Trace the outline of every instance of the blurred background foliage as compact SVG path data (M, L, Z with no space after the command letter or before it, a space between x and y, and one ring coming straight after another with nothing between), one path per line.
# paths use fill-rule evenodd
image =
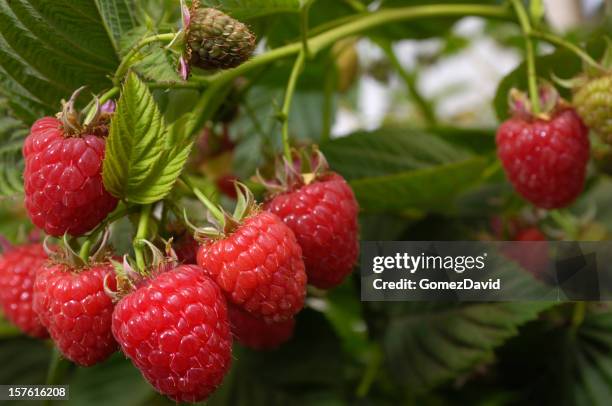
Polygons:
M289 120L292 139L297 145L318 143L333 168L349 180L361 205L361 240L466 240L490 237L492 216L518 216L526 206L511 190L495 157L494 127L507 116L506 94L511 87L525 88L520 32L515 22L469 18L433 18L386 26L339 42L307 63L298 83ZM454 404L494 405L517 404L608 404L612 394L612 311L607 304L589 304L585 317L576 304L521 303L461 304L456 303L361 303L357 273L339 288L327 293L313 291L298 319L295 337L278 351L259 353L235 346L233 370L207 405L406 404L435 405ZM175 0L53 0L0 0L0 233L13 241L23 241L31 228L21 204L21 146L29 125L38 117L58 111L60 100L85 83L92 94L111 87L110 76L129 47L145 34L177 28L180 17ZM210 191L220 188L220 179L229 175L249 180L257 167L269 172L274 156L281 150L278 114L293 61L284 60L236 80L215 117L199 137L188 169ZM138 406L171 404L154 393L124 357L118 353L106 363L87 369L68 366L60 381L70 385L70 401L61 404ZM249 23L260 39L259 52L299 40L301 0L205 0L205 4L217 7ZM21 337L8 323L0 320L0 384L44 384L52 353L50 344ZM566 8L568 16L548 15L544 25L577 44L586 42L593 57L601 54L604 33L609 33L612 21L603 1L559 1L547 8ZM612 230L612 179L593 164L585 193L566 215L586 219L572 235L556 233L562 238L605 239ZM373 9L439 2L392 0L318 0L311 5L309 15L310 33L321 32ZM542 78L570 78L583 68L576 56L543 43L539 45L538 72ZM158 46L149 46L134 69L148 82L176 82L174 61ZM158 88L153 93L168 123L193 108L200 95L199 90ZM127 249L133 231L129 220L115 225L114 245ZM560 226L545 216L552 229Z

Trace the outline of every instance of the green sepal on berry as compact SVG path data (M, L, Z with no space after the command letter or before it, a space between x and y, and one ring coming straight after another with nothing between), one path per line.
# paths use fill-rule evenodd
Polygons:
M538 113L533 112L532 104L527 94L515 88L511 89L508 96L508 103L511 115L527 121L530 121L538 119L548 121L559 111L570 106L567 102L561 98L560 94L552 84L544 81L540 85L538 89L540 109Z
M209 225L204 227L198 227L192 224L187 217L186 211L184 214L185 223L193 230L195 241L202 242L212 239L221 239L229 235L241 225L243 220L260 210L259 206L256 202L253 194L247 186L239 182L235 182L236 196L237 194L236 204L233 213L229 213L221 207L214 204L197 189L193 189L194 194L205 206L208 209L206 214Z
M139 241L148 248L150 253L150 257L148 261L146 270L138 271L138 266L129 258L127 254L123 256L122 263L114 259L109 259L113 266L116 280L116 289L109 289L106 279L104 282L104 287L106 294L110 296L116 303L123 297L132 292L145 282L161 273L165 272L176 267L179 262L175 253L171 246L171 241L164 241L165 249L165 253L148 240Z
M65 137L77 137L83 134L92 134L98 136L104 137L108 135L108 127L111 117L114 112L114 102L110 101L100 106L99 98L95 96L92 102L93 104L86 114L76 109L75 104L77 99L86 86L82 86L73 92L68 101L62 100L62 111L56 114L56 118L60 120L63 131Z
M73 269L79 269L86 268L99 263L105 262L112 254L112 249L109 245L110 230L107 228L98 239L92 248L94 252L85 259L73 248L68 235L66 233L62 238L62 245L49 247L49 237L45 238L43 242L43 249L52 262L66 265Z
M275 168L275 177L271 180L266 180L257 170L256 181L265 187L269 197L289 191L298 189L303 186L309 185L315 181L322 178L329 173L329 166L326 159L316 145L310 147L298 150L292 150L292 158L291 162L284 157L276 162Z

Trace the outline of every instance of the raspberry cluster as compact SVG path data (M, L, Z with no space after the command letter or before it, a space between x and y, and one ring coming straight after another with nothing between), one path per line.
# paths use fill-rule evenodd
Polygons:
M324 290L338 285L350 274L358 256L358 204L350 187L341 176L328 170L324 157L316 150L307 161L312 168L304 173L285 161L280 167L286 178L276 181L260 206L249 189L229 175L216 180L225 195L237 201L233 215L214 205L197 189L191 191L207 206L210 226L198 229L187 220L169 224L144 210L141 215L148 221L138 224L138 233L155 235L153 242L138 239L134 246L136 263L125 255L121 264L117 253L107 246L108 229L96 244L93 239L103 231L106 217L115 210L119 200L105 189L102 172L106 141L115 104L95 107L87 116L74 108L80 89L66 102L57 117L43 117L33 124L23 146L25 206L32 223L50 236L64 237L63 245L49 249L45 243L16 246L0 257L0 302L5 316L26 334L39 338L50 337L63 356L81 367L96 365L120 349L156 390L177 402L201 402L220 385L231 366L233 340L255 350L273 350L293 337L297 315L304 306L308 284ZM183 9L188 62L205 69L231 68L245 61L253 50L255 38L245 25L214 9L200 7L196 1L190 10ZM68 236L85 238L77 254ZM149 220L157 222L153 233L147 231ZM165 254L157 248L163 241L167 245Z
M5 316L28 335L41 338L50 336L63 356L80 366L87 367L103 361L120 348L157 391L178 402L198 402L204 400L221 384L231 365L233 340L254 350L273 350L292 338L296 322L295 317L304 306L307 283L326 290L339 284L351 273L358 254L357 233L358 205L351 189L340 175L321 168L313 174L302 175L274 189L261 206L255 203L253 196L244 185L236 184L237 207L233 215L209 207L211 214L219 213L214 231L190 233L186 226L168 227L173 247L164 255L151 243L152 254L144 269L135 270L129 259L118 264L116 254L100 242L96 252L86 260L77 255L66 239L63 247L49 253L42 244L18 246L0 257L0 299ZM60 119L45 118L35 122L24 148L26 159L26 205L32 221L51 235L70 234L78 236L97 226L118 203L104 188L100 171L107 130L103 127L94 132L69 133Z

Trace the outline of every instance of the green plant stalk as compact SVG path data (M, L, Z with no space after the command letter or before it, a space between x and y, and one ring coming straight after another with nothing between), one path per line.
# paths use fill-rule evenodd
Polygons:
M150 214L151 216L152 205L150 204L142 206L136 235L133 242L137 266L140 272L144 272L145 268L145 264L142 239L143 240L148 236L148 229Z
M65 374L67 370L70 365L69 361L63 358L57 347L53 344L53 349L45 383L47 385L57 385L62 381ZM43 404L46 405L51 405L51 400L45 400Z
M98 103L100 106L102 105L114 96L119 93L120 89L116 86L108 90L103 95L98 98ZM93 114L93 110L96 106L95 100L91 100L88 104L84 109L84 117L88 117Z
M160 218L159 225L162 230L165 230L168 220L168 211L169 211L168 207L167 200L163 200L162 203L161 215Z
M524 36L525 48L525 53L527 72L528 90L533 112L535 114L541 113L540 102L537 81L537 75L535 61L535 48L534 43L531 37L532 33L531 25L527 13L521 0L511 0L513 6Z
M289 116L291 103L299 75L303 69L306 55L303 49L302 49L295 61L288 83L284 100L281 112L282 124L282 138L284 157L291 163L291 151L289 137Z
M429 17L456 16L472 15L492 18L511 19L513 15L503 6L477 5L441 4L443 5L412 6L408 7L386 9L371 13L362 15L342 25L308 39L308 46L313 56L330 45L343 38L389 23ZM296 54L303 48L301 40L266 52L253 58L236 68L211 75L209 79L212 84L204 93L194 108L193 113L196 118L189 129L190 134L194 134L204 123L212 117L214 107L209 106L223 98L216 94L234 79L247 73L253 69Z
M186 131L192 136L209 120L210 120L225 98L232 88L225 85L232 79L228 79L228 81L220 80L212 82L212 85L205 90L192 111L194 118L191 122L191 126L186 128Z
M217 219L223 219L224 215L222 211L203 193L185 176L181 176L180 179L187 187L196 197L213 215Z
M356 391L356 395L358 398L362 398L366 397L375 379L382 362L382 356L380 348L376 344L372 344L370 349L369 360L364 373Z
M549 215L562 229L565 233L567 238L576 239L578 232L578 227L575 220L573 216L566 211L557 209L549 211Z
M437 124L437 120L434 113L431 104L422 96L417 87L413 75L408 72L404 69L392 48L391 43L380 41L379 45L384 52L393 67L404 82L413 100L421 112L428 126L433 126Z
M120 89L118 86L116 86L110 89L101 96L100 95L99 102L101 106L103 104L119 93Z
M82 245L79 252L79 256L83 261L87 262L89 254L90 249L99 236L102 231L111 224L118 220L122 218L126 215L134 211L135 207L131 208L123 207L110 215L105 219L92 231L91 231Z
M564 48L573 53L582 60L589 65L595 68L603 71L605 69L587 53L579 47L572 43L562 38L552 34L538 31L531 31L530 35L535 38L538 38L556 46Z
M332 108L334 92L337 82L338 70L336 69L335 62L330 54L330 56L327 65L326 74L324 82L324 95L322 119L322 128L323 130L321 135L320 142L324 143L330 140L332 123Z
M169 88L190 89L197 89L195 90L206 88L209 83L202 81L194 82L196 81L186 81L182 82L176 81L170 81L168 82L147 82L146 84L148 88L153 89L165 89Z
M193 187L192 190L193 194L197 197L197 199L205 205L207 209L213 213L213 216L218 219L222 219L224 216L222 211L203 193L197 188Z
M93 243L91 238L87 238L89 239L85 240L81 247L79 253L79 257L84 261L82 262L87 263L89 256L90 250Z
M315 0L307 0L303 5L301 9L300 21L301 25L301 34L302 44L303 50L308 57L311 57L310 51L308 45L308 40L309 18L309 13L310 7Z
M149 44L156 42L163 42L167 43L171 42L174 38L176 34L174 33L166 33L162 34L159 34L144 38L131 48L129 52L123 57L121 62L118 67L113 77L113 83L118 86L130 67L131 61L140 49Z
M462 4L439 4L435 5L413 6L380 10L369 14L365 14L361 17L351 22L328 31L310 39L309 44L312 52L316 54L323 49L331 45L340 39L366 31L379 26L396 22L428 17L445 16L466 16L470 15L497 18L510 18L508 11L504 6L497 6Z
M209 81L203 79L199 79L198 81L181 82L177 81L167 82L151 82L146 84L150 89L163 88L161 89L174 88L201 89L209 85ZM104 104L106 102L115 96L120 93L120 87L117 85L102 94L98 100L100 105ZM91 103L91 108L95 107Z
M311 37L318 35L331 29L336 28L341 25L347 24L358 19L360 15L364 15L368 12L366 10L359 13L352 14L329 21L321 24L308 30Z
M344 0L345 3L349 6L355 10L360 12L365 11L367 11L367 7L362 3L358 0Z

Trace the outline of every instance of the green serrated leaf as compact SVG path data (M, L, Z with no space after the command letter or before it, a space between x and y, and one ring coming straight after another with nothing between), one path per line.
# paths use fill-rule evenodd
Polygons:
M518 333L517 327L534 318L543 310L551 306L551 303L509 303L446 305L434 305L430 303L418 303L413 305L411 312L394 318L386 330L385 341L387 359L396 376L401 377L402 383L415 392L424 392L467 371L480 363L490 361L493 356L493 350L509 338Z
M565 352L569 357L573 357L573 361L568 364L573 366L574 371L564 376L569 380L569 386L563 385L564 388L573 389L569 391L574 399L576 405L607 405L612 395L612 359L610 355L612 351L612 314L609 309L605 311L601 311L588 314L578 329L575 340L570 336L566 342L569 348Z
M350 182L362 209L374 211L386 211L414 209L424 210L429 212L448 213L454 211L453 200L474 185L482 176L483 171L487 166L487 159L479 157L475 157L452 163L388 175L357 179Z
M462 160L471 157L467 151L456 147L430 133L413 128L400 128L398 129L382 129L371 132L358 132L345 137L339 138L322 145L321 149L332 167L348 179L356 179L386 175L438 165Z
M12 196L21 193L23 189L22 173L24 165L21 151L24 139L27 134L27 127L17 120L9 116L6 105L8 105L5 99L0 99L0 196Z
M129 0L95 0L96 4L105 24L106 28L110 35L116 50L119 51L119 43L122 37L129 31L135 27L136 21L133 12L133 1Z
M543 317L543 323L533 323L497 353L505 374L515 374L523 389L523 399L529 404L551 405L600 406L608 405L612 394L612 310L609 303L602 302L596 303L576 302L557 307ZM575 316L585 310L584 318ZM516 404L524 403L517 398ZM527 363L529 368L524 368Z
M164 121L152 96L145 84L141 82L135 74L131 73L126 81L111 123L103 169L103 180L108 191L115 196L134 203L147 204L160 200L169 192L181 171L190 151L191 143L186 137L187 132L183 131L191 116L186 115L169 128L165 126Z
M190 114L186 114L170 126L165 134L165 141L164 148L159 158L153 166L147 178L137 187L132 190L132 202L137 198L139 203L143 204L153 202L161 199L170 192L176 180L181 173L191 151L192 143L188 135L187 129L192 118Z
M77 88L86 84L91 92L98 92L110 85L109 75L114 71L119 62L113 40L106 28L105 21L100 14L95 0L85 0L77 2L70 0L18 0L14 1L0 0L0 94L9 98L11 110L27 124L31 124L34 120L42 115L56 112L62 98L66 99Z
M140 50L131 67L134 70L139 73L139 76L146 80L157 82L175 82L181 80L177 70L177 61L173 55L157 44L152 44ZM120 54L124 55L139 41L143 38L155 34L144 26L139 26L121 36L120 47Z

